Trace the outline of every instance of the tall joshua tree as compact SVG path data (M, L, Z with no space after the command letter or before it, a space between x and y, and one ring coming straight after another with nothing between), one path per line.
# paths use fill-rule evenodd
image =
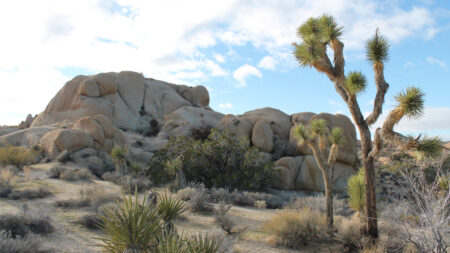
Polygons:
M375 173L374 162L382 146L383 140L408 149L421 152L426 155L438 154L440 149L440 141L436 139L431 140L420 137L416 138L406 137L393 131L393 127L405 116L415 119L423 114L423 92L419 89L414 87L408 88L399 94L395 98L398 103L397 107L391 111L382 128L376 130L373 144L369 127L375 123L381 114L385 96L389 86L384 77L384 64L388 59L389 43L376 29L374 36L366 42L366 52L367 60L371 63L374 73L375 84L377 89L372 112L365 118L362 113L357 100L357 96L365 91L367 84L366 77L359 71L345 73L344 68L345 62L343 54L344 45L340 39L342 28L338 26L333 17L328 15L323 15L317 18L310 18L298 28L297 33L301 40L301 44L293 43L295 56L301 67L313 67L319 72L326 74L334 86L336 91L347 104L353 120L359 131L362 149L362 155L361 159L365 170L365 205L366 227L368 235L374 240L378 237L375 191ZM331 61L326 52L329 47L333 52L333 60Z
M343 136L343 129L335 126L330 133L329 129L325 120L323 119L316 119L311 122L307 128L304 124L297 125L294 129L294 135L301 145L305 143L312 151L319 168L320 168L324 182L327 213L327 223L330 235L333 233L333 196L332 192L333 172L333 166L336 160L338 153L340 144L342 144Z

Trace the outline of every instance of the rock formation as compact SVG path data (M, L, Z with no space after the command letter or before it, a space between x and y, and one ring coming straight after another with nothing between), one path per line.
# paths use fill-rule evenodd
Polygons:
M70 159L77 163L100 167L110 163L109 153L114 146L128 145L129 149L128 158L145 166L151 158L154 152L166 146L171 136L190 136L197 130L214 128L225 129L251 141L251 144L257 147L275 162L275 168L281 177L276 186L281 189L319 190L323 188L321 173L309 149L299 145L292 135L292 129L297 124L308 124L312 119L321 118L326 120L330 129L335 126L343 127L345 143L338 154L334 180L336 190L344 190L346 178L355 172L358 165L355 128L350 120L344 115L323 113L300 113L288 115L278 109L264 108L247 112L241 115L226 115L213 111L209 106L209 94L204 86L191 87L164 82L145 77L140 73L125 71L119 73L103 73L91 76L78 76L67 82L49 103L45 110L35 118L30 115L21 125L21 131L16 128L0 128L0 145L20 145L29 146L40 143L50 159Z

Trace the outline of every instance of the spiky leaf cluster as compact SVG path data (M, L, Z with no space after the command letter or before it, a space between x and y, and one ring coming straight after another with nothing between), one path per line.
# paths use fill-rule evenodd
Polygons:
M401 110L403 115L405 115L409 118L418 118L423 115L424 104L424 100L423 98L424 94L420 88L414 87L408 87L407 89L400 92L395 98L398 104L397 108Z
M312 121L311 121L309 129L311 138L315 138L317 136L322 136L327 134L329 130L325 119L316 119Z
M359 71L353 71L348 74L346 79L345 81L345 85L349 92L354 95L362 93L366 90L367 86L367 81L365 76Z
M387 40L381 35L379 33L377 28L377 30L373 38L369 39L366 43L366 56L367 58L374 66L378 64L382 64L382 63L387 61L388 60L389 50L389 44Z
M364 168L360 168L360 169L357 174L354 175L349 178L347 184L347 193L349 197L348 199L349 207L356 211L362 212L364 210L365 204L365 175Z
M309 140L309 136L307 127L305 125L301 124L300 124L296 126L295 127L293 133L294 137L298 140L299 144L301 145L305 142Z
M331 133L328 138L328 139L331 144L335 144L338 145L342 144L344 140L343 138L344 136L343 129L339 127L334 127L331 132Z
M432 158L439 157L442 153L442 142L440 138L438 137L434 137L432 138L425 138L420 141L418 146L417 151L420 152L423 156Z
M343 28L338 26L334 18L334 17L324 14L326 15L322 15L319 19L319 23L322 39L324 42L328 42L335 39L339 39L339 38L342 34L342 30Z
M307 20L304 24L299 27L297 31L297 35L302 39L302 43L298 45L294 44L295 47L294 54L295 57L302 67L311 67L316 62L320 60L326 53L326 46L332 41L338 39L342 34L342 27L338 27L338 26L333 17L328 15L324 15L318 18L311 18Z
M178 199L174 196L167 193L164 193L160 198L158 205L158 213L163 220L167 223L171 223L172 222L178 217L186 210L184 202Z

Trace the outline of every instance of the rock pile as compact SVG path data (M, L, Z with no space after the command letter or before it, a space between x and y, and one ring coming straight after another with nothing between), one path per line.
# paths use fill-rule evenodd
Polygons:
M91 76L78 76L66 83L50 102L44 111L34 118L30 115L21 125L20 129L0 129L0 145L15 145L30 146L36 144L42 145L48 157L52 159L63 156L77 158L85 153L98 164L110 160L109 153L115 145L125 145L129 147L129 158L145 166L151 158L154 152L166 146L170 136L190 136L196 131L213 128L226 129L242 137L248 138L262 152L268 153L275 163L275 169L280 173L280 180L276 187L281 189L308 190L323 190L322 177L311 151L306 147L298 144L292 134L293 127L297 124L307 124L318 117L326 120L330 129L335 126L343 127L345 143L338 153L334 179L336 190L344 190L346 178L356 172L357 160L356 128L346 116L338 114L334 115L326 113L315 114L307 112L288 115L278 109L264 108L247 112L241 115L226 115L213 111L209 106L209 94L204 86L189 87L184 85L177 85L145 77L139 73L128 71L117 73L103 73ZM81 164L83 159L78 159Z

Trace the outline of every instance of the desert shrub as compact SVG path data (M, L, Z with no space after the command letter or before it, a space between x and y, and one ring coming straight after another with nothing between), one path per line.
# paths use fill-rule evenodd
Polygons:
M32 150L28 148L19 146L12 146L8 147L0 148L0 165L13 165L19 168L23 167L23 165L29 164L35 161L36 161L36 153Z
M255 192L241 191L234 190L231 194L231 201L234 205L243 206L247 206L251 207L255 206L255 202L258 201L265 201L266 204L268 208L273 208L271 209L280 208L283 206L284 201L281 197L271 194L259 192Z
M263 200L258 200L254 202L254 206L259 209L263 209L267 208L267 205L265 201Z
M107 189L103 187L97 186L88 187L80 190L79 194L79 198L74 199L74 198L63 200L59 200L55 202L55 206L63 208L79 208L89 206L91 206L96 209L104 204L112 202L117 199L116 192Z
M214 209L213 205L209 202L209 197L206 191L204 190L198 190L192 197L188 202L188 205L191 211L197 213L209 213L213 211Z
M12 192L13 188L12 184L14 177L14 171L12 168L6 167L1 169L0 170L0 198L4 198L9 196L8 195Z
M49 217L37 214L25 213L20 214L6 214L0 215L0 230L4 230L8 233L14 238L17 236L23 237L30 233L45 235L51 233L54 229Z
M349 207L356 211L362 212L364 210L365 202L365 183L364 168L360 168L360 169L357 174L356 174L352 176L348 179L347 188L347 193L349 197L348 199Z
M190 187L186 187L186 188L178 190L176 194L178 198L184 201L188 201L192 199L192 198L198 191L198 189Z
M231 208L233 206L225 204L224 202L220 202L217 209L215 217L215 223L221 227L227 234L231 234L235 232L233 230L235 226L235 224L231 218L227 215L227 213Z
M291 199L286 208L293 209L301 209L307 207L311 208L312 210L317 211L324 213L326 212L326 201L325 197L321 194L316 196L296 197ZM343 199L339 199L335 196L333 200L333 211L334 215L349 216L352 212L348 207L347 202Z
M152 188L153 186L152 182L147 178L142 176L132 175L124 175L119 173L113 172L107 172L101 177L105 180L121 186L122 188L128 192L132 193L136 190L139 192L143 192Z
M142 169L141 165L139 163L135 162L134 162L130 165L130 169L132 173L137 174L141 173Z
M44 198L52 195L51 191L50 191L49 187L45 186L40 186L42 187L35 188L31 188L20 190L13 190L8 196L8 198L15 200L22 199L29 199Z
M77 220L77 224L78 223L85 227L89 229L100 229L102 225L102 221L99 215L97 214L88 214L84 215Z
M167 161L171 161L178 157L182 157L182 170L188 182L202 182L207 188L216 187L223 187L233 189L243 189L264 190L271 186L274 179L273 164L269 161L260 153L256 147L251 147L248 140L240 138L230 132L213 129L207 139L203 140L199 140L182 136L175 138L171 138L166 148L160 151L155 153L150 162L148 169L148 173L152 179L159 183L165 183L174 179L174 176L169 174L164 169Z
M49 177L57 179L57 178L62 179L68 181L89 180L93 179L93 176L89 169L85 168L70 168L58 165L57 165L53 167L48 171L48 173Z
M342 244L343 250L341 251L350 252L354 252L363 249L364 243L364 232L363 234L364 225L361 221L359 214L355 214L349 218L345 218L341 220L337 226L337 233L335 234L336 240Z
M327 234L327 229L326 216L322 213L317 212L308 208L304 208L300 210L282 210L275 215L267 222L264 225L265 230L273 234L275 237L277 245L289 248L298 249L310 242L320 242L328 239Z
M223 202L228 203L232 203L232 195L229 190L222 188L211 188L209 192L211 201L215 203Z
M41 242L37 236L33 234L28 234L24 236L19 236L13 237L8 233L4 231L0 231L0 252L5 253L37 253L41 252Z

